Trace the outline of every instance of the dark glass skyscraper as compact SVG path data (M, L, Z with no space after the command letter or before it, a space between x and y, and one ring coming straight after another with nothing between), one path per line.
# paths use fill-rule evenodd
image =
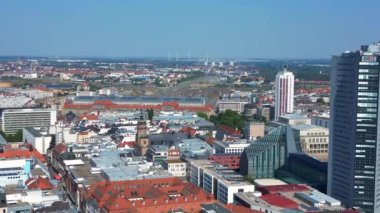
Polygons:
M380 43L376 43L368 46L362 46L361 51L351 52L345 52L339 56L334 56L332 61L331 98L331 106L330 115L331 119L330 138L328 186L328 194L337 199L349 207L357 207L361 208L363 212L380 212L380 135L379 102L380 48Z

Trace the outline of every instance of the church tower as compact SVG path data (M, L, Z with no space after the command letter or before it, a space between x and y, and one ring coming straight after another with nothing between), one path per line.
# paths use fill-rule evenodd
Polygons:
M150 140L149 142L147 127L146 122L144 119L144 117L141 111L140 119L137 124L137 129L136 140L138 149L138 153L142 156L145 156L148 150L150 145Z

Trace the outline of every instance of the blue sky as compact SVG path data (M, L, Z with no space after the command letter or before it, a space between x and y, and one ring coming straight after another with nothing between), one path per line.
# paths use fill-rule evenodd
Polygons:
M380 41L380 1L376 0L249 0L245 1L199 0L182 1L178 0L154 0L150 1L140 0L112 0L108 1L92 0L45 1L33 0L0 1L0 55L59 56L95 56L118 57L166 57L170 52L173 58L178 51L178 57L187 57L188 52L195 57L205 57L207 52L213 58L326 58L346 50L358 49L360 45Z

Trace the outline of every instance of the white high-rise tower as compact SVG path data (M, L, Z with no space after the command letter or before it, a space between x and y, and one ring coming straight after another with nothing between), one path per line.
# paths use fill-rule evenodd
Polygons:
M293 113L294 95L294 77L293 73L288 71L286 66L284 66L284 69L276 75L275 88L275 120L278 120L278 117L284 114L291 113Z

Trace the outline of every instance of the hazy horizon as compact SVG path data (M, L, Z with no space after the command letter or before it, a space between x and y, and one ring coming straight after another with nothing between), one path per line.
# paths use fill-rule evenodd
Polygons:
M207 52L210 59L327 59L334 55L349 50L357 50L362 45L380 40L380 28L376 27L380 16L377 10L380 5L379 1L338 0L334 1L304 1L300 0L290 1L273 0L265 1L204 1L196 0L188 2L169 1L65 1L65 3L52 1L4 1L0 3L0 26L2 30L0 34L0 56L53 57L140 58L168 58L169 53L174 61L177 53L179 58L187 58L190 53L190 58L206 58Z

